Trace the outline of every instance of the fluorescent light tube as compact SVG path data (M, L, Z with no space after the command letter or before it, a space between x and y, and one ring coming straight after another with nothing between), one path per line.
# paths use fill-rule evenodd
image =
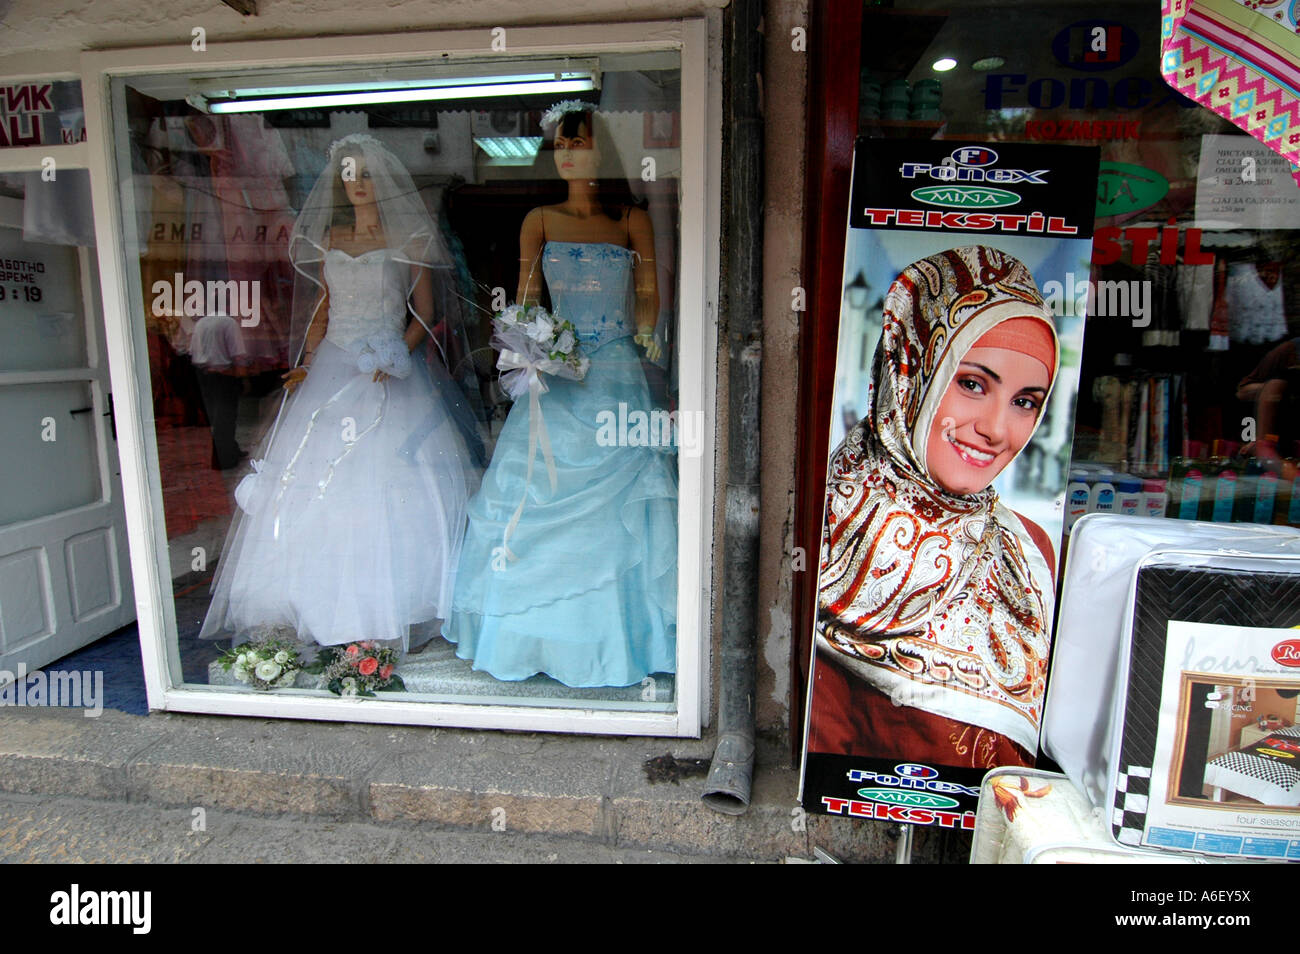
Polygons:
M225 89L206 92L205 96L210 99L233 98L266 98L357 91L452 87L481 84L533 83L562 80L586 80L590 78L587 73L567 71L557 73L550 71L535 73L474 76L462 75L451 77L408 80L383 80L328 84L289 85Z
M316 95L311 94L294 96L212 101L207 104L210 112L217 114L226 113L259 112L293 109L314 109L347 106L438 100L450 100L519 95L535 95L591 91L594 87L593 80L583 79L536 82L512 82L449 86L430 86L426 84L418 88L371 90L356 90Z

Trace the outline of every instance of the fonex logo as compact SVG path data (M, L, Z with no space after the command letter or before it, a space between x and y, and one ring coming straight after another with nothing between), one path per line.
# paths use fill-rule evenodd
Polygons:
M991 168L998 160L998 153L990 148L982 146L964 146L955 150L937 165L929 163L905 162L900 168L900 175L907 180L924 176L944 182L972 182L1013 183L1020 182L1046 184L1044 177L1048 170L1044 169L1030 171L1021 169Z
M1066 27L1057 34L1052 43L1052 53L1063 65L1077 70L1094 71L1113 69L1125 64L1137 54L1139 41L1136 31L1119 22L1097 19L1077 21Z
M81 891L78 884L73 883L68 891L56 891L51 896L50 923L54 925L131 925L134 934L149 934L151 927L151 891Z
M983 187L950 185L925 187L912 191L911 196L918 201L930 205L963 208L971 207L980 208L999 208L1012 206L1020 202L1021 198L1018 194L1005 190Z
M939 773L937 770L929 766L913 763L903 763L895 766L895 772L900 776L907 778L925 779L937 777Z
M879 788L864 788L858 790L858 794L863 798L888 804L915 807L948 809L958 807L959 801L948 796L919 792L909 792Z
M1300 667L1300 640L1290 639L1279 643L1272 648L1271 653L1273 660L1283 666L1294 668Z
M960 165L977 166L988 166L994 164L998 159L998 153L990 148L981 146L967 146L955 150L951 155L952 160Z
M846 774L851 782L870 782L893 789L905 789L952 794L979 795L978 787L966 786L938 779L938 773L933 767L912 763L902 763L895 767L895 774L882 774L869 770L853 769Z

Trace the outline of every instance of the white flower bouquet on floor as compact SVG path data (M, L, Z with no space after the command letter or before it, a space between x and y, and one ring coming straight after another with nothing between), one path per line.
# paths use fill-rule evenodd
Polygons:
M299 671L303 668L295 644L281 639L272 638L255 642L247 642L225 652L218 660L225 670L232 673L236 680L258 690L267 690L292 686Z

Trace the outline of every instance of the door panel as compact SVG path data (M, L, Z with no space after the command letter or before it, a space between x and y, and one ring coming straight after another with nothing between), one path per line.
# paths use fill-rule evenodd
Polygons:
M116 444L111 426L107 366L92 257L83 249L24 241L21 226L23 200L0 198L0 445L5 451L0 457L0 672L39 668L117 629L134 618Z
M53 599L50 586L48 562L45 547L32 547L0 558L0 646L6 654L25 648L34 641L52 635L54 631Z

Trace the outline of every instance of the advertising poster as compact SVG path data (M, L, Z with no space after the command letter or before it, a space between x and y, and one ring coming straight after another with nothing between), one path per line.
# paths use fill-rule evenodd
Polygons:
M855 153L833 407L801 794L806 811L902 823L971 829L981 778L990 767L1034 763L1050 648L1054 584L1084 322L1096 297L1121 321L1145 300L1139 288L1096 294L1089 279L1098 172L1097 150L1054 145L860 139Z
M1295 630L1169 621L1158 730L1141 845L1189 850L1229 856L1298 860L1300 856L1300 728L1296 701L1300 696L1300 641Z

